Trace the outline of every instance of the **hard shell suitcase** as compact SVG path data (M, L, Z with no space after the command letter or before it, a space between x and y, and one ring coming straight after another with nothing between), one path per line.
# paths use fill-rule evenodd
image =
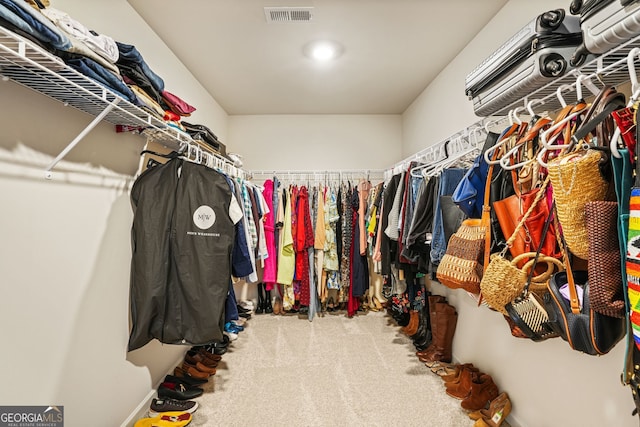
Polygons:
M571 67L568 61L582 40L579 17L567 16L563 8L542 13L524 27L470 73L465 79L465 90L468 97L473 100L474 110L478 116L486 116L500 112L511 103L552 80L565 74Z
M570 7L570 13L580 16L581 25L583 36L583 43L579 46L571 60L574 66L582 65L589 53L599 55L604 53L624 43L640 34L640 1L636 0L573 0Z

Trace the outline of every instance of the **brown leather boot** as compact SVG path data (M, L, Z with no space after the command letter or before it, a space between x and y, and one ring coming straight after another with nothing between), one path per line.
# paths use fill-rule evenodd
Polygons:
M498 396L498 388L493 381L491 376L482 373L476 380L471 383L470 393L461 403L462 408L469 411L475 411L484 408L486 404Z
M471 390L471 386L473 382L477 380L481 373L475 371L471 369L463 369L459 382L455 384L451 384L450 386L446 388L446 394L457 399L461 400L466 398L470 394Z
M411 310L410 313L410 320L407 326L403 327L402 330L403 333L409 336L413 335L416 333L419 326L419 312L415 310Z
M429 366L436 362L451 362L452 356L452 344L457 322L457 314L454 307L446 303L438 303L436 306L436 334L433 340L435 345L433 351L420 359Z
M435 347L435 337L437 333L436 328L437 330L436 318L437 314L435 308L436 310L436 304L446 302L446 298L442 296L438 295L432 295L428 297L429 305L430 326L432 334L432 343L424 350L416 353L420 360L424 362L425 360L421 360L434 351Z
M446 387L449 387L460 382L461 375L464 370L470 370L475 372L479 372L479 369L475 367L470 363L468 364L464 364L456 366L456 370L453 374L441 377L443 380Z

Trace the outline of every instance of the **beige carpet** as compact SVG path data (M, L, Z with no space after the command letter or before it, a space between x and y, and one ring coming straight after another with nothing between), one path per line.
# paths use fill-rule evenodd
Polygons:
M351 319L338 315L328 314L311 322L292 316L254 315L247 328L224 357L217 373L205 387L205 394L197 399L200 406L194 415L193 426L431 426L443 427L472 426L473 422L460 407L460 401L449 397L444 392L442 381L417 359L409 339L401 334L390 318L383 313L370 313Z

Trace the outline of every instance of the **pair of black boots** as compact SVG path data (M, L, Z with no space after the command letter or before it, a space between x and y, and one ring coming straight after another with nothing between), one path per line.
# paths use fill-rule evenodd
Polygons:
M271 294L269 290L267 292L265 284L259 282L257 286L258 296L258 303L254 313L259 314L267 313L268 314L273 313L271 298Z

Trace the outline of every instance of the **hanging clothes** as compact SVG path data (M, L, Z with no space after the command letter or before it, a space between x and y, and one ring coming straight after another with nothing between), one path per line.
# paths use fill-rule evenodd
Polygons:
M264 181L263 195L269 211L265 215L263 223L267 255L265 262L263 274L263 280L267 291L271 290L277 281L277 260L275 240L275 225L273 205L274 182L271 180Z
M309 209L309 197L307 187L301 186L298 196L298 202L296 244L296 279L300 282L299 289L299 295L300 304L304 306L309 306L310 296L308 248L313 247L314 241L313 231Z
M280 234L281 240L279 249L279 253L277 273L277 283L284 285L283 296L283 309L290 310L294 304L294 297L292 284L293 280L295 265L295 255L294 244L292 234L292 216L289 190L285 190L283 194L283 202L284 212L283 227Z
M142 347L154 338L164 343L202 345L223 340L224 310L231 274L232 247L235 239L235 225L243 216L223 175L204 166L177 159L172 159L166 163L146 170L135 182L131 192L134 215L132 231L131 306L132 328L128 345L129 351Z
M369 187L366 183L353 189L351 200L353 232L352 240L351 257L351 282L348 314L353 315L359 307L359 299L366 291L369 287L369 274L368 263L366 255L366 242L364 247L362 246L365 231L363 226L364 222L364 207L360 205L364 203L364 193L368 195Z
M324 279L324 253L326 234L324 196L324 188L320 187L317 192L318 208L317 207L315 234L314 245L315 250L316 274L320 299L320 303L326 301L327 293Z
M351 200L352 192L350 184L342 184L342 208L343 212L342 221L343 239L342 237L341 276L341 288L339 297L339 301L343 303L347 302L349 298L349 291L351 283L351 263L352 217Z

